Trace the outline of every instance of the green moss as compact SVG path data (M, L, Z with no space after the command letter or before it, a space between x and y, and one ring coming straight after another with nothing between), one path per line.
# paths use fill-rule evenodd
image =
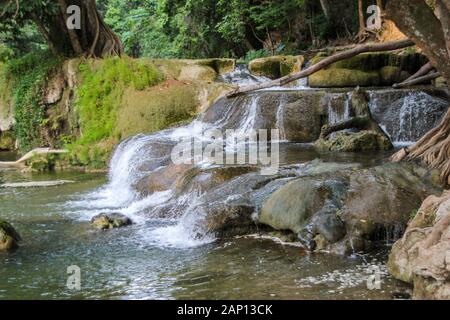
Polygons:
M379 73L375 71L368 72L357 70L337 68L332 68L319 71L309 77L309 85L312 87L341 87L364 86L376 86L380 84L380 78Z
M402 82L407 79L410 75L408 72L404 71L399 67L390 66L386 66L380 69L381 84L388 86L393 85L393 84Z
M102 143L106 140L117 141L120 137L115 134L118 113L121 106L124 91L128 88L139 91L160 83L164 78L161 73L153 64L127 58L109 58L102 60L88 61L80 65L81 84L77 91L76 110L78 114L81 135L69 148L72 153L73 160L78 164L88 164L99 165L105 161L105 156L111 152L111 143Z
M214 58L212 59L207 59L199 60L198 63L200 65L208 66L214 69L217 74L222 74L230 72L234 70L236 64L236 60L232 59L226 59Z
M315 147L320 150L326 151L345 152L374 151L372 150L388 150L392 148L392 144L387 137L379 133L372 131L361 131L356 133L337 132L334 138L324 139L320 139L315 143Z
M15 138L11 132L0 132L0 151L3 150L13 150L15 145Z
M43 88L47 79L51 72L61 64L61 59L52 55L47 52L39 52L26 55L18 59L11 60L6 63L2 77L5 84L10 88L11 94L10 98L14 107L15 125L15 133L22 151L27 151L41 144L40 130L46 118L45 111L45 106L42 101L42 96ZM2 99L4 104L7 97L3 96Z
M309 82L312 87L343 87L360 85L361 86L374 86L383 85L388 86L403 81L410 75L416 72L422 65L426 63L426 59L423 55L413 52L392 53L386 52L380 53L364 53L351 58L334 63L323 70L309 77ZM311 60L313 65L327 57L323 54L319 54ZM379 79L375 79L377 74Z
M270 57L264 58L259 58L254 60L249 63L249 70L254 74L260 76L264 76L273 79L277 79L283 76L296 72L300 71L304 60L303 56L274 56Z
M150 133L164 129L177 124L184 123L194 118L199 104L197 89L195 85L191 84L187 85L183 84L175 84L162 90L157 88L140 92L132 90L128 90L123 97L123 105L117 120L116 136L122 139L140 133Z

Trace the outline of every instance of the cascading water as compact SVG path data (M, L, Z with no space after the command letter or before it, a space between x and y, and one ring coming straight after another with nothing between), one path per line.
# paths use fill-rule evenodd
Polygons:
M234 71L220 76L219 80L230 84L242 86L253 85L271 81L272 80L268 78L263 76L258 76L251 74L246 64L238 64ZM285 86L277 86L266 89L263 89L259 91L272 91L295 90L305 90L310 89L307 78L302 78L291 83Z
M448 107L448 102L441 98L433 96L426 92L414 90L380 90L369 92L370 101L369 106L372 114L374 118L396 145L406 145L411 144L418 140L427 132L433 128L440 122Z
M332 94L328 101L328 121L329 125L333 125L344 121L350 119L350 107L352 95L351 92L343 96L342 94ZM344 96L344 99L343 104L341 100Z
M238 166L238 174L219 170L226 169L223 165L217 165L206 159L203 163L184 168L174 168L171 157L172 150L180 141L186 138L205 143L213 141L204 136L205 130L216 129L223 132L228 129L234 129L234 134L222 142L247 137L252 129L275 128L280 129L280 140L288 141L298 127L309 126L320 127L323 123L316 119L328 114L329 124L334 124L351 118L351 93L324 93L309 91L306 95L295 91L269 92L265 91L243 96L230 100L221 99L189 125L166 130L149 135L138 135L122 142L116 149L110 164L109 183L104 187L86 196L78 204L71 202L70 207L78 207L82 211L89 210L89 214L83 217L89 219L100 212L120 212L129 216L136 222L143 224L139 232L146 242L156 243L160 246L187 247L204 244L214 239L214 232L210 233L205 226L211 227L208 219L212 215L235 210L248 212L256 212L266 196L291 179L295 178L303 170L299 167L282 169L275 180L256 174L251 166ZM375 119L384 126L390 135L400 141L408 141L413 138L413 123L419 123L425 130L439 120L446 108L445 101L422 92L398 93L386 100L386 95L379 91L370 91L370 106ZM174 174L184 179L153 190L146 189L142 193L142 184L153 176ZM301 122L296 122L295 115L312 108L307 101L322 101L325 95L327 99L322 111L314 111ZM238 83L241 76L248 80L245 69L239 69L229 76L229 81ZM430 118L430 113L435 116L431 121L421 122L424 117ZM224 153L236 152L225 148ZM230 175L222 182L223 176ZM218 176L213 176L217 170Z
M248 69L247 65L243 64L238 64L235 69L235 70L229 73L220 76L219 79L221 81L232 84L241 86L244 85L250 85L262 83L271 80L265 77L252 75Z
M280 141L284 141L283 142L287 141L287 139L284 121L285 123L285 114L286 98L282 97L279 102L278 109L277 107L276 122L276 127L279 131L279 135Z

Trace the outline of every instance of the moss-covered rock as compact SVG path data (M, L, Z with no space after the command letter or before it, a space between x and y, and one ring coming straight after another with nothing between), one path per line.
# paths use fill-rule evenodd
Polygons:
M105 230L119 228L131 225L133 223L131 219L122 214L118 213L102 213L92 218L91 222L93 226L97 229L101 230Z
M348 132L337 132L334 137L330 137L325 139L320 139L316 141L315 146L318 150L341 152L357 152L362 151L385 150L389 150L393 147L390 141L384 134L369 130L365 130L356 133Z
M187 65L189 66L182 67L178 80L183 81L195 81L195 80L199 81L212 82L217 78L217 74L216 72L212 67L199 65Z
M378 72L374 71L369 71L369 72L358 70L342 68L332 68L328 69L324 69L317 72L310 76L308 82L309 86L314 87L322 88L323 87L344 87L367 86L376 86L380 85L380 76Z
M273 56L271 57L259 58L251 61L249 64L249 69L251 73L258 76L262 76L267 77L271 79L277 79L281 77L285 76L289 74L301 71L304 60L304 56Z
M10 251L16 249L18 246L18 244L21 240L21 238L17 231L14 229L12 225L5 221L1 220L0 221L0 251Z
M15 148L15 138L12 132L1 132L0 130L0 151L5 151L14 150Z
M379 72L380 74L380 81L382 85L384 85L388 86L393 84L402 82L411 76L407 71L403 71L400 67L392 66L386 66L381 68Z
M236 65L236 61L235 59L215 58L211 58L213 59L208 59L198 60L197 64L210 67L219 75L226 73L232 72L235 69Z
M404 53L366 53L344 60L335 63L309 77L309 85L312 87L341 87L364 86L389 86L395 83L401 82L417 71L426 62L426 58L422 55L417 53L402 52ZM327 57L323 54L320 54L312 59L312 64L315 64Z

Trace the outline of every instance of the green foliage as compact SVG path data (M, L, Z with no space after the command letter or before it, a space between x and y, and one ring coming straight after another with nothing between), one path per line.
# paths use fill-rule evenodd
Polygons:
M269 32L280 32L283 36L283 42L287 43L296 41L294 33L298 19L303 13L311 11L306 4L307 0L269 0L261 1L239 0L150 0L138 1L102 0L103 5L106 11L105 20L122 39L127 53L133 56L142 56L158 58L196 58L219 57L243 57L252 46L256 51L263 47L263 41L267 39ZM304 23L305 33L309 30L309 26Z
M410 216L410 220L414 219L416 216L418 212L418 209L415 209L411 211Z
M267 57L271 54L265 49L261 49L259 50L252 50L247 52L244 59L243 58L243 62L248 63L253 60L255 59Z
M61 63L61 59L57 58L45 51L43 52L37 52L28 54L18 59L9 60L5 65L4 70L4 76L5 82L11 82L10 86L12 91L12 101L14 106L15 126L15 133L21 148L24 152L35 147L40 146L40 128L46 121L45 106L42 101L42 94L45 83L50 73Z
M7 61L12 59L14 55L14 53L12 49L1 43L0 44L0 63L2 63L7 62Z
M81 137L68 147L77 154L77 160L82 164L92 163L92 159L102 159L102 156L108 152L97 146L92 146L106 139L117 139L121 137L114 137L114 131L117 119L117 113L122 102L122 97L126 88L129 87L138 90L142 90L157 84L163 80L163 77L157 68L151 64L126 58L110 58L99 61L90 61L80 65L80 70L82 82L78 89L77 94L76 109L78 113L81 133Z

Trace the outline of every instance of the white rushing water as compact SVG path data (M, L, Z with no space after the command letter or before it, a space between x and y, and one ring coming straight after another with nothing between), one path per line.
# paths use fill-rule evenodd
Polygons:
M394 91L381 90L377 91L369 91L369 106L373 117L391 139L395 146L403 146L412 144L434 127L440 122L448 106L447 102L440 98L432 96L426 92L410 90L403 90Z
M244 86L250 85L261 84L272 80L268 78L263 76L257 76L252 74L248 69L247 65L242 64L238 64L234 71L223 75L219 78L221 81L235 85ZM310 89L307 78L302 78L284 86L277 86L265 89L262 89L258 91L274 91L297 90L305 90Z
M92 193L82 195L77 199L67 204L84 219L90 219L99 213L118 212L127 215L135 222L143 225L139 232L144 242L162 246L185 248L204 244L214 240L213 236L204 231L206 215L204 211L205 199L201 197L203 192L195 189L181 192L172 187L145 195L139 193L136 188L143 180L172 164L171 152L175 145L183 139L188 138L202 143L213 141L204 135L206 130L215 129L235 129L234 134L226 137L226 142L248 136L250 131L257 128L260 114L267 112L261 104L261 94L253 94L231 100L211 111L214 120L206 121L202 115L187 125L147 135L141 134L123 141L116 149L111 160L108 184ZM439 120L443 102L422 92L416 92L386 100L378 91L371 91L370 96L370 108L376 119L387 133L397 143L408 143L414 136L415 126L422 126L424 131ZM329 124L335 124L350 118L352 94L330 93L328 104L328 114ZM247 69L241 66L233 72L224 76L224 81L244 85L268 80L250 75ZM283 93L280 97L276 111L276 126L280 131L280 140L287 141L284 129L287 120L285 116L288 99ZM197 166L203 168L212 166L212 162L205 160ZM234 146L232 150L223 150L231 153L235 153ZM430 121L430 112L435 116Z
M228 109L221 118L211 124L196 120L187 125L147 135L141 134L128 139L119 144L114 153L110 163L108 184L65 205L78 212L83 220L89 220L94 216L100 213L106 213L119 212L129 217L135 222L143 225L139 232L144 242L160 246L184 248L201 245L213 241L214 237L203 230L205 216L196 189L180 195L175 193L172 188L156 192L146 196L141 195L136 189L141 180L171 164L171 151L176 144L186 138L201 142L212 142L203 134L208 130L228 126L231 119L237 121L236 129L233 135L226 139L238 139L249 136L249 131L254 128L257 113L259 97L255 95L245 100L243 105L235 102L231 102ZM197 164L202 168L210 166L207 158L205 163ZM157 226L146 227L150 221L158 221ZM163 211L164 218L160 218Z

